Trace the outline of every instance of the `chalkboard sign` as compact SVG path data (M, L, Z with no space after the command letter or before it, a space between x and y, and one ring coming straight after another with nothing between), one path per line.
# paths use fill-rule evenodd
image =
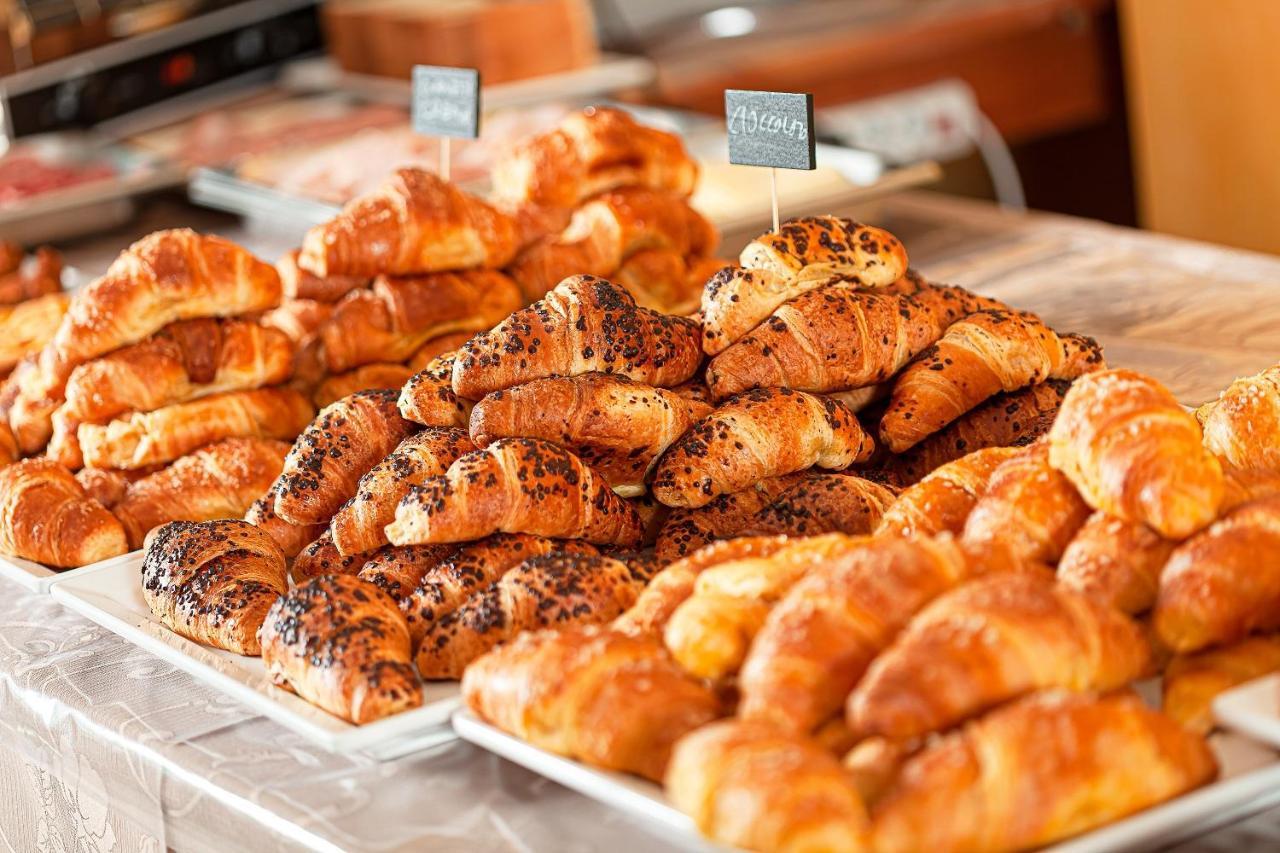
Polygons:
M816 142L813 132L813 98L811 94L787 93L727 89L725 93L725 110L728 134L729 160L734 164L806 170L816 169Z
M412 76L412 124L415 132L425 135L461 138L476 138L479 134L480 74L476 69L415 65Z

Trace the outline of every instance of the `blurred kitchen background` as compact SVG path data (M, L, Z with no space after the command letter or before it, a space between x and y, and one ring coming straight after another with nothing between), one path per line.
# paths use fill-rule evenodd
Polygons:
M821 141L817 173L788 173L780 180L784 214L864 208L889 193L916 187L1131 225L1263 251L1280 252L1279 119L1272 103L1280 85L1280 3L1271 0L740 0L76 0L0 0L0 236L27 242L70 240L148 217L162 225L187 224L186 210L217 210L297 233L401 164L436 165L437 141L413 136L408 125L408 77L415 62L480 68L486 112L481 140L455 145L453 179L481 187L495 151L515 138L543 129L574 107L607 101L632 106L653 122L681 131L703 161L705 175L697 202L729 233L757 231L768 222L767 174L724 164L722 113L725 87L812 92Z

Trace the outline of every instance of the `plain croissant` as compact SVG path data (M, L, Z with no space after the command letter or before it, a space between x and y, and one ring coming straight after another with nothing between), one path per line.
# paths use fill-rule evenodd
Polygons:
M1280 468L1280 365L1275 365L1256 375L1237 379L1209 406L1202 422L1204 446L1235 468L1272 470Z
M1016 448L995 447L975 451L940 466L914 485L904 490L883 514L878 529L881 533L930 535L944 532L959 533L979 499L986 491L993 474L1001 465L1019 452Z
M25 459L0 468L0 552L59 568L82 566L122 554L128 550L126 535L119 521L97 501L89 497L74 476L64 467L46 459Z
M1094 512L1078 531L1064 552L1058 566L1058 577L1063 584L1129 614L1140 614L1150 609L1156 600L1161 572L1178 543L1166 539L1145 525L1112 517L1102 512Z

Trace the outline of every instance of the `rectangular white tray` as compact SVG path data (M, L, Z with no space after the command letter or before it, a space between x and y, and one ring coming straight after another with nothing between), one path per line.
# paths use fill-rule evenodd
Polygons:
M1280 673L1274 673L1251 681L1223 693L1214 700L1213 708L1215 717L1224 726L1235 730L1280 749Z
M1217 733L1210 740L1222 766L1222 776L1216 783L1048 849L1057 853L1093 853L1155 849L1216 829L1280 803L1280 755L1254 741L1229 733ZM689 818L668 804L659 786L625 774L594 769L582 763L541 750L486 723L464 708L453 715L453 724L460 737L577 792L627 813L654 833L686 850L722 849L700 837Z
M171 631L149 611L141 591L142 552L136 552L127 560L122 559L54 578L50 592L56 600L198 679L220 690L259 713L304 736L328 750L341 753L361 753L380 758L392 758L451 740L455 735L448 725L450 714L459 706L459 691L457 683L427 684L422 707L358 727L342 720L271 684L260 658L245 657L192 642Z
M58 579L72 577L96 569L139 558L141 551L135 551L82 567L60 571L52 569L42 564L14 556L0 555L0 577L8 579L33 592L47 594L52 584Z

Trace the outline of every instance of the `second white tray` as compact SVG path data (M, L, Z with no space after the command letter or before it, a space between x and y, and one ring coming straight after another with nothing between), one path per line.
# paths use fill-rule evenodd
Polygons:
M108 566L138 558L141 552L135 551L79 568L58 571L36 562L13 556L0 555L0 576L13 581L28 590L39 593L48 593L53 582L60 578L70 577L102 567Z
M459 706L457 683L426 684L423 707L360 726L346 722L273 685L260 658L246 657L195 643L174 633L151 613L143 598L141 586L141 551L122 558L53 578L50 594L61 603L202 681L220 690L259 713L304 736L328 750L341 753L361 753L380 758L389 758L426 748L455 737L448 723L450 714Z

